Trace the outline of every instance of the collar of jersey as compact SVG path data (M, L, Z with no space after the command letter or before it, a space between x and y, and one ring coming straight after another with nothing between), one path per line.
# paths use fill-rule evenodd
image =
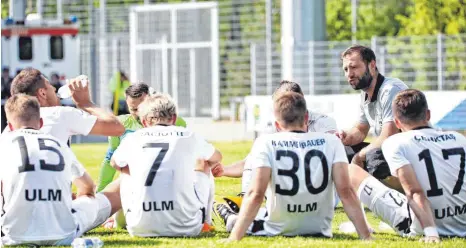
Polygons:
M373 94L370 100L370 102L375 102L377 99L378 93L385 79L385 77L381 74L379 72L377 79ZM367 92L365 95L365 101L367 101L368 97Z
M292 130L288 132L299 133L306 133L306 132L299 130Z
M411 130L415 130L428 129L432 129L432 127L428 126L421 126L414 128Z

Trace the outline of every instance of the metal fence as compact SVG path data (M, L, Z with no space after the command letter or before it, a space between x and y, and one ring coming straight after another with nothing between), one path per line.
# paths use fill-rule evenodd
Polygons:
M281 78L282 65L281 60L282 45L280 41L280 0L218 0L219 18L219 56L220 102L222 107L227 107L231 97L253 94L270 94L276 84ZM410 86L425 90L466 90L466 34L460 35L443 35L408 37L374 37L370 40L357 41L361 44L371 46L376 53L378 67L382 74L392 77L399 77ZM102 105L109 105L111 97L108 88L108 83L115 72L120 69L126 72L130 72L129 53L129 7L135 4L154 3L156 1L144 0L107 0L104 9L93 3L99 1L85 0L77 1L63 0L63 13L77 15L81 22L81 71L100 83L95 85L93 91L96 101ZM317 94L331 94L353 92L347 84L341 66L340 53L347 47L351 45L351 41L327 42L293 43L293 63L291 67L293 71L293 79L301 83L306 93ZM45 16L52 16L55 10L52 4L56 0L43 0ZM28 1L32 7L36 1ZM197 95L202 96L204 92L198 91ZM181 0L177 2L193 2L188 0Z

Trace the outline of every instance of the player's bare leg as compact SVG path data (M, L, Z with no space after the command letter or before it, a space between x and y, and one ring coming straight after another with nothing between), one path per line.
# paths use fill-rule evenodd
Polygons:
M101 193L105 195L110 202L111 204L111 215L115 214L116 212L122 208L121 201L120 192L120 188L121 180L120 178L107 185Z
M351 180L352 187L358 192L358 196L362 204L366 205L370 210L385 222L380 225L381 226L386 223L392 228L400 234L406 234L409 230L410 221L409 218L409 213L407 212L406 201L404 195L385 185L383 183L372 176L362 168L358 166L350 164L349 167L349 173Z
M196 172L195 189L197 195L199 199L205 208L205 219L204 226L202 230L203 232L207 232L211 231L215 229L212 223L212 212L214 201L215 190L215 186L210 164L203 160L199 160L196 166L195 171Z

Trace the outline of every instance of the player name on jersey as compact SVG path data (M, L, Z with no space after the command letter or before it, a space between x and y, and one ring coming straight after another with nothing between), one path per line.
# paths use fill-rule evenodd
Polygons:
M170 131L166 132L162 131L155 132L151 130L152 131L142 132L141 132L140 136L186 136L186 132L178 131Z
M174 206L173 201L162 201L160 202L153 201L149 202L143 202L142 207L143 211L147 212L154 211L167 211L174 210Z
M315 203L301 204L287 204L287 211L290 213L305 213L315 211L317 210L317 202L313 202Z
M25 199L28 201L61 201L62 199L62 191L59 189L50 189L46 190L42 189L26 189L25 192Z
M433 137L431 135L430 137L426 136L415 135L413 138L414 138L414 140L419 142L422 141L437 142L441 142L451 140L455 140L456 142L456 138L454 134L443 134L441 135Z
M452 206L454 207L449 206L445 208L439 209L435 209L435 218L438 219L443 219L447 217L453 217L459 215L466 214L466 204L461 205L463 206Z
M303 148L314 146L321 146L325 144L325 139L314 139L316 140L298 141L291 141L275 140L271 140L272 146L277 147L297 148Z

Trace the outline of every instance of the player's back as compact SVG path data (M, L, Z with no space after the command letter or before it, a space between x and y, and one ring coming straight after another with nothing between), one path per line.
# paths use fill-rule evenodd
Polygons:
M192 132L182 127L170 126L156 126L137 130L130 134L123 140L115 154L118 158L121 150L130 155L127 162L131 174L122 181L122 192L129 189L133 192L129 195L122 193L122 201L124 212L130 212L126 214L128 230L132 235L141 236L160 236L197 235L200 231L203 221L202 205L198 198L194 189L195 171L196 162L204 154L213 153L213 147L206 149L207 142L199 138Z
M440 235L457 236L466 236L466 187L464 184L466 138L462 135L456 132L446 132L427 127L398 134L388 139L382 149L396 149L401 153L401 157L407 158L406 164L411 164L416 174L417 178L430 202L433 213L434 219ZM414 230L418 232L422 230Z
M270 163L272 176L266 193L267 201L266 205L268 213L264 226L265 230L272 235L284 235L288 236L301 235L317 235L332 236L331 223L334 213L334 186L332 178L332 165L337 162L348 162L342 143L333 135L322 133L311 133L280 132L261 137L264 154L268 157L265 163ZM253 151L253 156L257 158L257 150ZM255 159L255 163L261 163Z
M76 231L76 225L72 216L71 200L71 190L72 176L75 169L72 164L74 160L68 147L52 136L43 134L39 131L30 129L21 129L6 134L1 143L2 150L7 157L0 165L3 201L0 223L2 233L6 238L17 241L34 241L63 239Z

